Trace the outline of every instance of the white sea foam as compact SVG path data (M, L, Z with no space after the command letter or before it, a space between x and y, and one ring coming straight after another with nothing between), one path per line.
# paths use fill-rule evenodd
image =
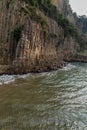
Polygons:
M14 75L4 75L0 76L0 85L5 84L7 84L14 81L15 80Z
M14 75L15 79L20 78L26 78L30 76L31 74L29 72L28 74L18 75Z
M68 71L76 67L75 65L68 63L70 64L67 64L64 68L63 66L62 70Z
M11 82L12 82L16 81L14 80L20 78L25 78L29 76L31 74L25 74L23 75L1 75L0 78L0 85L7 84Z

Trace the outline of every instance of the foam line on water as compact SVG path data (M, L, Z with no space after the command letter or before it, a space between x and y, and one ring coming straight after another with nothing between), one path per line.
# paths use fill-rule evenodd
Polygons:
M22 75L1 75L0 78L0 85L7 84L11 82L13 82L17 79L20 78L25 78L29 76L31 74L26 74Z
M13 75L4 75L0 76L0 85L5 84L7 84L14 81L15 79Z
M76 67L75 65L68 63L70 64L68 64L64 67L60 70L63 70L68 71Z
M14 82L15 81L15 79L18 79L18 78L26 78L30 76L33 76L32 74L29 73L28 74L23 74L23 75L2 75L0 76L0 85L7 84L11 82ZM41 76L46 76L49 77L55 75L55 71L52 72L44 72L44 73L40 73L39 75L36 75L41 77ZM68 71L76 67L76 66L69 63L68 65L59 70L65 70L65 71ZM35 76L35 75L34 76Z

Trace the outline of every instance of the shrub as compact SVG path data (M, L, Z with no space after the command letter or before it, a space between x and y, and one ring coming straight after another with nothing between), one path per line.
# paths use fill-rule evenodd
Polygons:
M68 35L75 36L77 35L77 28L71 23L70 23L68 19L63 16L65 15L59 14L57 20L58 24L64 29L64 36L67 37Z
M18 26L20 27L16 27L12 32L13 38L18 42L21 37L22 34L22 30L23 26Z

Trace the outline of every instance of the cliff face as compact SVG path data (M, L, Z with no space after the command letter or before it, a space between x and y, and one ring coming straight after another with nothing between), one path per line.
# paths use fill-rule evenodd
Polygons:
M47 32L43 32L43 30L41 30L41 26L34 21L32 21L29 19L27 20L22 33L22 36L19 41L17 45L15 57L13 63L14 65L19 66L26 66L24 67L29 66L33 71L34 67L35 69L48 67L52 67L53 65L56 66L60 60L59 60L56 48L56 43L57 45L59 35L61 35L62 29L59 28L56 22L52 20L47 18L47 20L49 24L49 26ZM49 36L51 35L53 34L57 35L53 37ZM35 68L36 66L37 68Z
M62 62L64 57L71 54L75 54L76 53L76 49L80 45L76 44L76 41L74 37L70 36L65 37L64 35L64 31L63 27L60 26L56 20L52 18L45 14L43 10L39 10L39 8L36 8L27 3L26 4L24 0L23 1L19 0L13 1L15 0L1 0L0 3L0 54L1 60L0 62L4 64L10 64L16 67L17 68L28 68L28 71L35 71L39 70L41 71L58 67ZM69 9L66 10L66 8L69 8L65 2L64 0L55 0L51 3L57 6L57 10L60 12L65 13L64 15L69 16L68 13ZM66 11L62 10L65 9Z

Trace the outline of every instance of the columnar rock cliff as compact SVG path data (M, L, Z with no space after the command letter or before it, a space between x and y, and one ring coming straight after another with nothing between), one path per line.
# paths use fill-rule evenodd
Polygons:
M68 56L75 54L78 48L79 48L79 44L77 42L75 37L70 34L66 35L67 31L65 24L63 23L63 19L65 20L65 22L69 24L67 19L63 18L62 18L62 24L61 25L61 21L58 21L55 15L58 15L62 17L57 17L59 18L63 17L67 17L69 19L72 17L74 19L72 12L69 5L69 2L64 0L52 0L50 6L46 4L38 6L33 5L30 3L25 1L29 1L27 0L1 0L0 3L0 63L3 64L7 64L12 66L17 69L17 71L21 72L21 71L25 72L34 71L41 71L51 69L55 69L63 64L63 59ZM50 8L54 9L52 10L49 12ZM51 11L52 15L50 14ZM68 30L71 31L73 30Z

